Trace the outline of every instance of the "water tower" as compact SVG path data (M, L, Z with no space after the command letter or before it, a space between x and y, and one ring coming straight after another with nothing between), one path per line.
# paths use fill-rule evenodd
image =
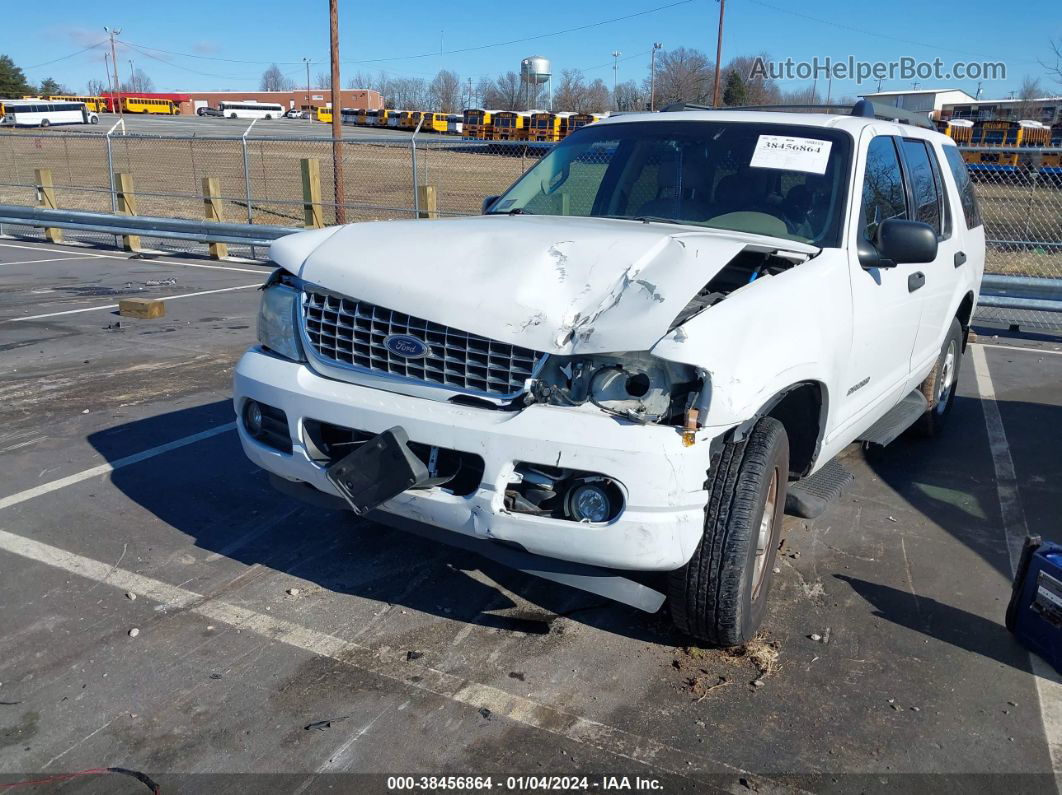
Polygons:
M538 100L539 88L542 84L547 84L549 109L552 109L552 78L550 61L542 56L532 56L522 60L520 73L522 86L525 94L526 106L528 110L535 109Z

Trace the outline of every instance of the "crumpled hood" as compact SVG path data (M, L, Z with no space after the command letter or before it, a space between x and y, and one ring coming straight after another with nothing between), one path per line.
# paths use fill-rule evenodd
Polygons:
M609 219L499 215L428 221L370 222L291 235L274 242L270 253L276 263L309 282L332 291L483 336L550 353L598 353L647 350L667 332L674 318L707 281L748 244L770 245L811 255L816 248L789 241L721 231L690 231L677 227Z

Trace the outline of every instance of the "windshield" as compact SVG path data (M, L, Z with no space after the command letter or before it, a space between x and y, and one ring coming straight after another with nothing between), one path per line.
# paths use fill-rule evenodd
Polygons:
M849 134L829 128L727 121L655 121L589 125L561 142L494 204L490 214L520 213L569 216L586 216L687 224L783 237L822 246L838 246L841 236L852 146Z

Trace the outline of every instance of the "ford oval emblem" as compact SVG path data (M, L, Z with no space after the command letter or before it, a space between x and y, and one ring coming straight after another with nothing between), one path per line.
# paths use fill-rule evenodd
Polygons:
M386 337L383 341L384 347L391 353L400 357L410 359L423 358L429 355L430 349L426 343L415 337L403 334L394 334Z

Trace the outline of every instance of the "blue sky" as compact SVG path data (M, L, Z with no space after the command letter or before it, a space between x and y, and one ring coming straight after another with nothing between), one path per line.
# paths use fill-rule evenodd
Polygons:
M718 3L709 0L587 0L549 4L427 2L339 2L344 83L358 70L429 78L442 66L474 79L518 68L520 58L539 53L552 59L555 74L572 66L612 84L612 51L620 50L619 81L646 77L652 41L663 42L664 48L695 47L714 55ZM45 3L14 3L5 10L5 30L21 32L0 42L0 49L25 68L31 83L50 76L80 92L90 78L104 79L103 46L65 57L105 39L104 25L122 28L121 38L140 49L121 47L118 57L121 79L127 79L130 59L153 79L157 90L254 89L270 60L300 84L305 80L304 56L315 60L310 73L327 72L328 0L183 0L179 2L52 0ZM822 0L810 4L787 0L728 0L723 57L766 52L774 59L847 58L890 61L905 56L928 60L1003 60L1008 66L1008 80L986 82L983 97L1006 97L1026 75L1041 76L1046 91L1062 93L1036 61L1049 56L1048 37L1062 38L1062 16L1049 28L1043 4L1015 4L1002 12L998 3L976 0L959 5L910 0L871 3L864 0ZM834 82L834 97L872 91L877 83ZM462 52L449 52L533 37L583 25L588 29ZM941 81L974 93L977 81ZM910 81L884 81L883 89L911 88ZM786 91L808 86L809 80L782 84Z

